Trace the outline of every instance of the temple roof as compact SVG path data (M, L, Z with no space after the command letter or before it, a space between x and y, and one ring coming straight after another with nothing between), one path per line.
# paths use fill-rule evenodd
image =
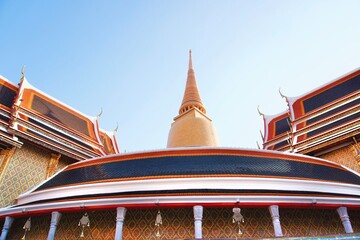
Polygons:
M289 150L289 134L291 129L290 126L290 120L288 111L287 111L274 115L263 115L264 123L264 149L271 150Z
M20 147L23 143L19 141L25 140L36 143L56 152L63 154L77 160L106 155L108 154L119 153L114 134L99 129L98 118L88 116L34 87L27 80L23 69L22 76L19 86L12 84L5 78L0 75L0 137L9 145Z
M22 144L17 138L17 137L10 133L8 128L10 120L12 116L12 110L15 98L17 94L18 90L18 86L12 84L9 80L4 77L0 75L0 137L2 141L0 145L0 149L5 148L12 146L20 147Z
M334 207L343 206L360 208L360 175L338 164L325 160L297 154L290 154L273 151L227 148L179 148L155 151L151 151L114 155L86 160L70 165L40 185L17 198L18 204L8 208L0 210L0 217L6 215L18 215L67 210L75 211L84 208L113 208L117 206L148 207L154 205L157 200L163 205L170 205L185 206L189 204L205 204L210 203L214 205L234 204L238 198L242 205L268 206L269 202L278 205L293 205L319 207L329 206Z
M265 120L265 130L264 149L271 149L283 151L292 151L307 154L317 154L317 152L323 153L328 148L332 150L335 144L338 148L354 143L352 139L358 134L360 127L360 68L353 71L325 84L322 86L298 97L288 97L281 95L285 98L289 108L285 114L271 120ZM276 146L273 144L278 144L275 139L279 132L289 135L283 138L282 146ZM280 131L281 128L286 131Z

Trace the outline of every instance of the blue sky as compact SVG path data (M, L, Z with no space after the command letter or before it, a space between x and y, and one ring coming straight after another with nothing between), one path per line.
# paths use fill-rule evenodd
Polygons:
M87 115L96 116L103 108L103 114L99 120L102 130L112 130L119 124L117 138L120 150L124 152L165 148L172 119L177 115L183 95L187 72L189 48L193 50L193 60L197 82L203 102L216 127L221 146L228 147L256 148L256 141L261 142L259 131L263 129L263 123L256 110L258 105L263 113L270 115L285 111L287 105L278 92L279 87L286 96L298 96L324 84L360 66L360 1L341 0L265 1L256 0L242 1L185 0L179 1L93 1L87 0L35 1L0 0L0 74L14 83L19 83L21 67L26 64L26 77L32 85Z

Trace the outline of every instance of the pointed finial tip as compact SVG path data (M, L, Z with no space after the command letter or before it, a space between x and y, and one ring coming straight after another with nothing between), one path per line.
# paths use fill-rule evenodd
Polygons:
M279 93L282 98L287 98L287 96L286 96L281 92L281 88L279 88Z
M264 114L260 111L259 106L258 104L257 110L259 114L259 115L264 117Z
M21 73L24 78L25 75L25 70L26 64L24 64L22 68Z
M118 126L118 122L117 121L117 125L113 132L116 133L117 133L119 125Z
M100 112L97 116L97 118L100 118L103 112L103 109L101 108Z
M192 51L190 48L189 53L189 69L193 69L192 62Z

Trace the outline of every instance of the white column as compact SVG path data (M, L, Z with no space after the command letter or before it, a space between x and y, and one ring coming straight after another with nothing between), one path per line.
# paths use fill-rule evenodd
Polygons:
M193 209L194 216L195 234L195 238L197 239L201 239L202 237L202 225L203 211L203 207L201 206L194 206Z
M0 239L2 240L6 240L8 232L11 227L12 224L14 220L14 218L7 216L5 219L5 220L2 231Z
M338 213L340 217L346 233L353 233L353 231L351 223L348 215L347 208L345 207L339 207L337 210Z
M275 237L282 237L283 235L281 227L279 212L279 207L276 205L271 205L273 206L269 206L269 211L271 215L273 224Z
M122 240L123 226L124 221L127 209L123 207L118 207L117 210L116 225L115 240Z
M58 224L62 215L60 212L55 211L51 213L51 218L50 227L47 240L54 240L57 227Z

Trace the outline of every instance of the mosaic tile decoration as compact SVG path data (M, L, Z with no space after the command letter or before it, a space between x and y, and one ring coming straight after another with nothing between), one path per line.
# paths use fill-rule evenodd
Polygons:
M71 159L63 155L60 158L56 167L55 173L56 173L61 170L65 167L76 162L78 161L76 161Z
M22 193L44 181L49 158L50 160L50 152L46 150L38 148L36 146L28 144L24 144L21 149L17 147L13 155L9 160L4 173L0 187L0 207L4 207L10 205L15 198Z
M3 161L6 155L6 150L0 150L0 167L3 163Z
M135 239L142 240L149 239L147 240L166 239L181 239L192 238L194 233L193 215L192 208L174 208L172 209L160 209L162 217L162 223L163 223L160 227L160 231L161 237L157 239L156 234L157 229L155 225L155 221L157 213L157 209L131 209L127 211L124 223L123 234L123 240L130 240Z
M0 153L0 183L1 183L5 174L5 170L9 161L13 155L15 151L16 147L13 147L5 150L1 150Z
M336 209L293 209L279 208L280 216L280 221L282 226L284 237L308 236L310 237L317 236L335 234L343 233L345 232L339 216L336 211Z
M109 240L113 240L115 235L116 225L116 210L111 211L91 211L87 212L90 220L90 227L84 227L84 239ZM85 212L79 212L77 213L64 213L61 218L56 234L55 239L67 240L80 239L80 235L82 230L81 226L78 227L79 221Z
M61 154L60 153L54 154L56 153L52 153L51 156L51 157L48 162L48 166L46 170L46 178L48 178L54 174L56 170L59 160L61 156Z
M321 158L335 162L347 167L359 173L360 173L360 164L358 163L359 159L356 157L356 153L353 144L349 146L345 147L332 152L328 153L324 155L320 156Z
M233 215L232 208L217 208L213 209L204 209L203 230L203 237L206 238L240 238L247 238L251 237L255 238L272 237L274 236L274 234L271 217L269 212L267 208L242 208L241 212L244 218L244 223L241 223L241 231L243 232L242 236L237 234L238 229L235 223L232 223L232 217Z
M354 233L360 233L360 210L348 210L348 214L351 222Z

